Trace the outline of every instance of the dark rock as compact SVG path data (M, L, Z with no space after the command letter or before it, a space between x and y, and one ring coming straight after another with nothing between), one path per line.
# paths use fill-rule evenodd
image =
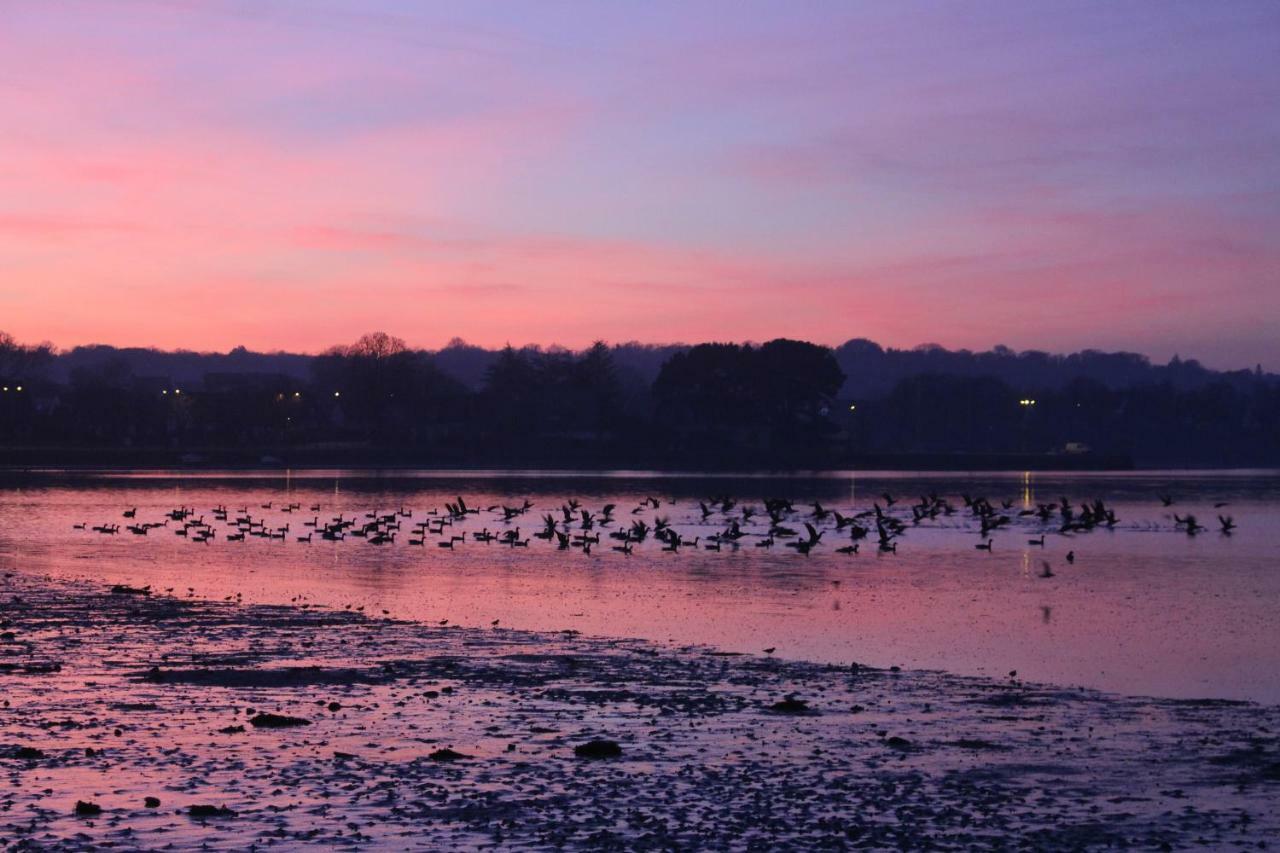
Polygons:
M793 714L802 714L810 712L811 709L806 701L793 696L789 696L784 699L773 704L770 709L775 712Z
M149 796L144 799L144 804L146 808L152 809L160 807L161 802L157 797Z
M150 587L133 587L122 584L117 584L112 586L111 591L112 595L130 595L149 596L151 593Z
M263 712L252 717L248 722L256 728L284 728L311 725L311 721L303 718Z
M13 752L13 757L20 759L35 760L45 758L45 753L41 750L34 747L19 747Z
M74 813L79 816L96 816L102 814L102 808L98 804L84 801L77 801L75 806Z
M596 739L579 745L574 748L575 755L580 758L595 759L619 758L622 754L621 746L617 742L602 739Z
M904 751L909 750L912 746L911 742L904 738L897 736L891 736L885 740L886 745L891 748Z
M448 748L443 748L431 753L429 757L432 761L445 762L467 759L471 757Z
M234 811L222 806L216 806L205 804L191 805L188 810L188 816L195 818L201 818L232 817L238 814Z
M242 725L231 725L218 730L221 734L236 734L245 732L245 727Z

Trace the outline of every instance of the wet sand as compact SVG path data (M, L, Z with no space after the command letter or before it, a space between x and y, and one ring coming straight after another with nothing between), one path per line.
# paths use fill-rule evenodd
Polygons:
M336 849L603 846L637 848L912 847L1260 847L1280 831L1280 708L1235 702L1144 699L931 672L810 664L553 633L424 625L350 611L181 599L15 572L0 578L0 836L5 849L176 848L242 849L317 843ZM598 738L619 744L617 757L581 757L574 750Z

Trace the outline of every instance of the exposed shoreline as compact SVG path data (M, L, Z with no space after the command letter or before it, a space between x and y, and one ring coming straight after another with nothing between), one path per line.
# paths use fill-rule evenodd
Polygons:
M114 594L97 585L13 574L0 581L0 616L9 635L0 646L0 770L10 781L0 800L0 830L12 849L78 848L107 841L130 849L206 843L218 850L310 841L343 847L474 847L498 844L653 847L826 846L1180 846L1197 842L1253 845L1280 830L1280 708L1233 702L1154 700L948 675L806 664L560 634L453 628L369 618L353 612ZM573 750L595 737L619 742L622 757L591 761ZM297 728L256 728L247 720L261 711L309 719ZM191 806L225 807L235 815L192 817ZM101 806L100 816L76 816L77 800ZM469 757L450 762L430 758L446 747Z

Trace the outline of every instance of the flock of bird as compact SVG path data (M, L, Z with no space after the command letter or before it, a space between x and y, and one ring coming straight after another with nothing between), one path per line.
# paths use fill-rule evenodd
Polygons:
M699 501L677 529L669 514L676 501L646 496L621 519L613 502L592 510L576 499L568 499L529 526L525 520L536 507L531 501L473 507L462 497L422 513L405 508L320 518L321 505L309 504L310 518L298 523L272 521L244 506L232 510L221 504L203 515L188 506L170 509L157 521L139 521L137 507L123 511L125 523L75 524L75 528L112 536L123 531L139 537L168 530L194 543L208 544L221 536L226 542L243 542L250 538L299 542L361 540L381 547L405 541L410 546L454 550L468 542L528 549L532 540L541 540L562 551L577 550L588 554L600 547L628 556L645 543L655 543L663 552L736 550L743 547L766 548L781 546L806 556L825 543L837 554L858 554L864 543L880 554L897 554L899 541L913 529L950 518L978 534L977 551L995 551L995 533L1016 528L1037 534L1026 539L1028 545L1045 548L1047 535L1071 538L1100 529L1114 529L1119 522L1115 512L1101 498L1077 504L1066 498L1016 509L1014 500L992 501L982 496L960 495L960 505L933 492L907 505L886 492L868 508L846 514L816 502L801 505L782 497L765 498L760 505L739 502L726 494ZM1173 514L1171 529L1193 537L1207 531L1194 515ZM302 503L261 503L261 510L292 516L304 513ZM1231 516L1218 514L1219 531L1230 536L1237 527ZM1163 506L1173 506L1173 496L1160 495ZM1043 561L1043 577L1052 577L1050 565ZM1068 563L1075 563L1074 548L1064 555ZM697 526L698 535L688 536L688 527Z

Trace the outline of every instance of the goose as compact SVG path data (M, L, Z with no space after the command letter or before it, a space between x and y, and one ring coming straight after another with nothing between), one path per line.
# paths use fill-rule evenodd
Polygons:
M1038 538L1030 539L1028 540L1028 544L1043 547L1045 546L1045 537L1042 533Z
M975 549L979 550L992 551L992 545L993 541L990 537L984 543L980 543L975 545Z
M1188 536L1194 536L1205 529L1198 521L1193 514L1189 514L1185 517L1180 517L1174 514L1175 526L1183 526Z
M823 534L819 531L810 523L806 522L804 525L808 534L808 538L803 540L797 540L796 542L786 543L787 547L795 548L800 553L807 555L820 540Z

